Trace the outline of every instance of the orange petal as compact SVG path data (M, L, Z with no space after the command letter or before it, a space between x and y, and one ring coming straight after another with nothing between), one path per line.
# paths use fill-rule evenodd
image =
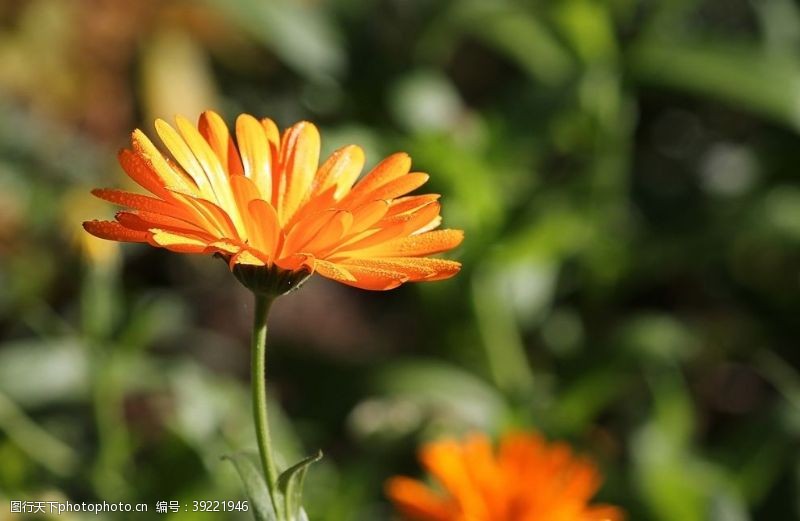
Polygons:
M289 271L297 271L303 269L313 273L317 260L313 255L300 253L302 254L292 254L279 258L274 262L280 267Z
M406 276L410 281L415 280L420 280L435 275L436 272L420 264L405 262L396 262L391 259L383 259L367 258L365 259L349 259L345 261L348 266L356 266L398 272Z
M480 498L486 511L501 519L507 519L511 517L507 509L513 506L508 504L503 473L496 461L494 449L490 441L484 434L474 434L467 438L462 445L462 457L468 474L471 480L475 485Z
M199 118L198 127L199 131L209 144L225 170L230 175L239 175L243 173L243 168L235 145L228 128L221 117L215 111L204 111Z
M323 257L326 251L340 241L353 224L353 217L351 213L346 211L336 211L334 217L327 222L313 238L312 240L302 247L302 250L312 253L317 257Z
M225 239L217 240L207 243L206 253L210 253L219 252L228 255L238 255L243 249L246 246L237 242Z
M624 513L621 509L607 505L597 505L588 508L582 515L582 520L589 521L623 521L626 517Z
M315 272L327 278L341 282L350 282L355 281L355 277L348 271L344 268L337 264L322 260L317 259L315 262Z
M458 512L451 504L434 493L421 482L403 477L394 477L387 481L385 487L385 493L403 515L414 521L453 521L458 519Z
M261 118L261 124L267 137L268 142L270 147L270 151L273 157L276 158L280 147L280 133L278 128L274 121L269 118Z
M244 175L250 178L258 188L261 193L261 198L267 201L272 201L273 195L273 167L268 138L262 125L252 116L244 114L238 117L236 123L236 134L244 170Z
M246 208L251 200L262 199L260 190L250 178L245 176L233 176L230 180L235 199L240 208Z
M363 205L357 208L352 211L353 217L353 226L348 233L352 235L360 233L373 227L383 218L388 210L389 205L386 201L378 200Z
M412 217L405 223L404 228L405 232L409 234L417 234L422 231L428 231L439 226L441 219L440 213L441 207L440 203L435 201L424 206L413 212L408 213Z
M158 119L154 122L157 133L162 141L178 164L183 170L187 174L193 179L202 197L213 202L217 202L211 186L202 166L192 152L190 148L176 130L172 126L162 119Z
M428 281L441 280L451 277L460 271L461 264L455 261L441 259L422 257L395 257L391 258L382 258L350 259L343 261L349 265L355 265L375 267L400 272L408 276L410 281L420 281L424 280Z
M425 281L435 281L449 279L461 271L461 263L449 260L424 257L413 257L408 260L413 259L424 266L434 270L435 274L426 278Z
M226 212L218 206L211 202L206 200L175 192L174 197L186 207L192 214L194 224L216 237L224 237L239 240L240 238L232 221Z
M237 264L241 264L257 266L263 266L267 264L267 262L259 252L249 249L241 249L239 252L232 256L229 262L231 269Z
M356 279L353 281L342 281L343 283L363 289L372 290L387 290L396 288L409 279L405 274L395 271L383 269L352 265L340 262L340 266L346 269Z
M280 156L281 176L272 183L278 188L274 201L281 223L287 223L292 216L308 196L311 185L318 167L320 148L320 137L317 128L309 122L300 122L287 130L282 139Z
M208 246L207 242L196 238L187 236L178 233L157 229L153 229L150 235L150 243L155 246L162 247L171 251L182 253L205 253Z
M83 223L83 228L91 234L99 238L103 239L127 242L147 242L149 233L143 231L130 229L125 227L119 223L114 221L88 221Z
M243 224L234 201L227 175L219 159L211 147L194 125L182 116L176 116L176 123L185 143L201 168L198 174L202 173L208 182L215 196L215 200L230 216L237 225L237 229L243 229Z
M164 156L141 130L137 129L132 134L131 138L134 151L147 161L149 167L161 180L166 188L180 191L191 194L199 194L196 181L192 177L181 171L174 168L169 164Z
M395 239L366 249L353 252L353 256L364 256L368 255L386 257L408 257L428 255L446 251L457 247L463 240L463 230L445 229Z
M280 229L277 214L271 204L261 199L252 200L248 205L248 209L252 220L255 225L254 230L255 235L252 238L251 245L256 249L262 252L270 259L274 258L279 245Z
M432 202L438 200L441 196L438 194L424 194L422 195L406 196L395 199L391 201L389 210L387 212L387 216L392 216L415 210Z
M478 488L469 473L462 450L461 444L451 439L427 444L420 452L420 460L429 473L454 497L460 502L462 511L466 512L478 519L490 519L485 504Z
M408 173L411 165L411 159L406 153L395 153L384 159L367 174L364 177L343 200L343 205L348 206L356 205L368 200L386 199L382 197L372 197L372 193L388 183L404 176Z
M406 236L420 229L437 226L440 221L439 215L440 203L433 201L413 212L409 212L384 219L378 223L376 231L354 236L343 242L336 250L340 254L346 252L371 248L401 236Z
M259 234L259 223L249 215L249 206L250 202L262 198L260 192L253 181L249 178L243 175L237 175L230 178L230 182L236 206L243 215L244 235L243 240L250 240Z
M389 200L399 196L404 195L412 191L426 183L429 178L429 174L413 172L392 181L384 185L365 196L365 199L370 200L384 199Z
M360 255L361 250L369 249L371 251L373 247L394 240L403 235L404 225L397 225L384 228L373 228L354 235L343 241L329 256L329 258L334 252L336 258L356 255Z
M155 228L163 229L192 235L205 240L213 240L213 237L203 230L187 222L169 216L147 212L141 211L135 213L131 212L117 212L116 217L117 221L126 227L136 230L148 231Z
M348 191L357 178L363 168L365 159L363 150L355 145L348 145L337 150L324 162L317 172L312 196L319 194L331 187L336 187L334 198L338 201Z
M99 198L118 205L140 210L167 215L180 216L185 217L186 213L182 208L156 198L124 191L111 189L95 189L90 192Z
M438 217L442 206L437 201L433 201L413 211L400 214L383 219L380 223L380 227L401 226L406 233L409 234L427 225Z
M298 223L313 216L335 208L336 203L334 196L337 187L333 186L323 192L311 198L299 208L288 222L284 224L284 229L288 232Z
M326 211L311 215L298 222L287 234L282 249L282 256L287 256L301 251L319 232L324 227L335 217L337 210L333 209L328 209Z
M166 188L164 180L158 175L149 161L134 151L127 149L121 149L118 154L118 161L128 176L135 182L153 194L163 198L169 198L169 193Z

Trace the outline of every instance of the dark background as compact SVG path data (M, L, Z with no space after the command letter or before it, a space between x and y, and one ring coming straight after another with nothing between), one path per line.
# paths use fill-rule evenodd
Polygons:
M282 128L306 118L320 126L325 153L350 142L365 147L370 165L397 149L411 153L415 168L432 174L426 191L441 193L445 226L466 230L464 246L449 255L465 264L462 273L450 281L406 286L388 293L365 292L315 278L301 291L278 301L272 314L269 368L274 426L288 462L322 447L327 457L310 472L305 504L313 521L369 521L391 517L380 486L390 474L420 474L413 454L419 441L446 434L535 428L594 457L607 478L598 499L624 506L633 521L800 520L800 319L800 137L800 8L794 0L559 1L309 0L103 1L1 0L0 16L0 520L10 520L6 500L130 501L240 499L243 490L233 469L220 455L254 448L247 384L251 299L217 260L95 240L81 231L81 220L113 215L113 210L87 193L94 186L126 186L114 156L136 126L153 136L152 119L216 108L230 124L240 111L274 118Z

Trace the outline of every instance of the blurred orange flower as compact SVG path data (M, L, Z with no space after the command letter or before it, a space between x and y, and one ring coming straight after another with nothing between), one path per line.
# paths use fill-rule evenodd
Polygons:
M235 124L235 142L220 115L210 111L203 113L196 128L184 117L176 117L177 130L161 119L156 121L156 131L173 158L166 158L139 129L132 133L132 149L120 151L119 162L130 177L156 197L108 189L93 190L94 195L132 210L118 212L115 221L89 221L83 227L97 237L118 241L141 242L183 253L216 253L222 255L233 269L238 266L265 266L283 273L314 272L343 283L365 289L387 290L406 282L446 279L460 271L459 262L427 257L456 247L464 239L462 230L435 230L441 222L438 194L406 195L426 182L429 175L410 171L411 161L408 155L399 152L386 158L354 185L364 165L363 149L353 145L336 150L320 167L320 135L312 123L299 122L281 134L273 121L241 114Z
M568 445L561 443L549 444L536 434L514 433L503 438L496 454L487 436L474 435L462 442L448 440L425 444L419 454L423 465L443 489L441 493L433 490L421 482L405 477L394 477L386 483L387 494L401 514L411 521L619 521L625 518L621 510L612 506L587 504L600 486L601 476L593 463L575 456Z

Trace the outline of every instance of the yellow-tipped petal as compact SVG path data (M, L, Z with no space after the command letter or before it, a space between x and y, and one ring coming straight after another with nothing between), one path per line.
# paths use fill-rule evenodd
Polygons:
M347 270L356 280L350 281L342 281L343 283L363 289L383 291L393 289L399 286L403 283L409 280L408 276L402 273L396 271L346 264L341 262L340 266Z
M333 195L336 200L340 199L348 192L363 168L365 159L364 152L359 146L349 145L336 150L323 164L317 172L312 195L317 195L332 187L336 187Z
M366 249L354 252L354 256L404 257L429 255L449 250L458 246L463 240L463 230L448 230L430 231L422 234L394 239L371 247Z
M260 121L266 135L272 157L276 159L280 149L280 132L277 126L271 118L264 118Z
M343 203L347 205L357 205L367 200L386 199L383 197L373 197L373 193L380 188L388 183L404 176L408 173L411 166L411 159L406 153L395 153L383 160L368 173L364 177L353 189L344 200Z
M324 255L330 247L331 247L343 237L353 224L353 216L350 212L344 211L337 211L333 218L324 226L320 230L309 243L303 247L303 250L318 256Z
M327 278L341 282L351 282L355 281L355 277L345 269L337 264L321 260L315 260L315 272Z
M144 133L137 129L131 134L132 145L137 155L146 162L149 167L159 178L167 188L190 194L198 194L199 192L197 183L193 178L184 172L177 170L171 166L163 155L147 137Z
M273 199L281 222L286 224L308 196L318 166L320 149L320 141L319 132L313 124L306 122L300 122L287 130L281 141L280 161L283 174L277 178L277 194Z
M231 135L227 126L221 117L215 111L206 111L201 114L198 123L198 130L208 143L219 160L223 168L228 175L239 175L243 173L241 161Z
M420 195L406 196L394 199L390 204L390 206L387 212L387 216L391 216L409 212L426 205L431 202L436 201L442 197L438 194L426 194Z
M237 118L236 125L236 133L244 171L244 175L251 179L258 188L261 194L261 198L271 202L273 185L273 168L270 150L263 127L254 117L247 115L242 115Z
M195 157L191 150L184 140L176 130L164 120L158 119L155 123L155 127L158 134L164 144L180 166L194 181L202 197L213 202L218 202L206 175L201 165Z
M235 202L228 176L219 159L210 146L195 127L185 118L178 116L176 120L179 130L190 150L200 165L201 169L212 189L217 203L232 219L237 230L244 232L244 221Z
M130 229L115 221L95 221L84 222L83 226L85 230L96 237L103 239L126 242L147 242L148 238L148 233L143 231Z
M180 208L161 199L114 189L95 189L90 192L99 198L121 206L126 206L133 209L149 211L166 215L180 213Z
M151 193L163 199L169 199L170 197L165 180L157 174L151 162L141 155L128 149L121 149L118 154L118 161L130 179Z
M236 141L220 116L210 110L201 115L196 126L179 115L174 128L162 120L155 121L156 130L173 158L163 154L138 130L132 134L133 149L120 152L120 163L132 179L154 195L150 196L115 190L96 190L96 196L131 209L118 213L116 222L92 222L85 225L89 232L111 240L147 242L155 246L190 253L217 253L223 256L240 280L248 279L236 265L265 267L270 278L289 271L303 277L317 269L321 275L361 288L381 290L391 288L408 281L436 280L452 276L461 266L456 262L424 258L429 254L456 247L464 235L456 230L431 231L441 223L438 195L405 196L428 180L427 173L409 172L411 159L402 152L384 159L359 182L353 185L364 165L364 152L354 144L338 149L319 167L320 137L315 125L302 121L281 134L273 121L241 114L235 124Z
M158 229L151 230L150 243L165 248L171 251L182 253L204 253L208 245L206 241L176 233Z
M257 223L256 229L257 231L252 240L252 246L256 249L262 252L270 259L274 258L279 245L280 229L277 214L272 206L264 200L257 199L252 201L248 205L251 219Z

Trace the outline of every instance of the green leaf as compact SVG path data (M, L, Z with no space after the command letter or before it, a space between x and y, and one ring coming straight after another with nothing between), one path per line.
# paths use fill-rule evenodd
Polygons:
M295 2L288 0L241 0L233 2L218 0L206 0L210 4L251 35L265 45L290 67L310 80L317 82L326 82L340 75L345 68L345 54L336 28L322 10L302 2Z
M563 33L570 42L578 57L587 64L615 62L618 53L617 42L615 37L610 5L589 0L571 0L559 2L556 9L556 19Z
M397 360L375 372L371 380L378 394L404 400L417 406L424 411L438 416L443 412L459 425L488 431L499 428L511 415L511 411L501 394L493 387L473 374L453 365L431 360L419 359Z
M725 102L738 109L745 109L800 131L800 69L795 56L764 52L756 44L731 41L682 42L673 40L652 39L643 41L636 45L629 54L629 67L635 78L640 83L679 90Z
M285 503L285 509L289 521L305 521L307 518L301 507L302 503L302 495L305 476L310 465L321 460L323 456L322 451L318 451L315 455L310 456L302 460L285 471L278 478L278 488L282 495Z
M0 345L0 391L24 408L83 400L88 396L89 362L87 358L89 347L79 338L63 337L65 338L42 340L24 340ZM36 368L36 378L31 378L31 368Z
M223 459L228 459L233 463L242 480L254 517L258 521L277 521L274 509L270 498L270 494L260 468L254 461L252 456L242 453L236 453L236 454L223 456Z
M20 407L0 391L0 431L12 441L31 458L55 474L66 476L73 472L79 462L77 454L71 447L52 435L28 417Z
M548 86L558 85L570 75L574 67L574 62L571 56L553 33L550 27L531 11L513 2L493 2L471 1L458 3L451 16L464 32L470 33L509 58L534 79Z

